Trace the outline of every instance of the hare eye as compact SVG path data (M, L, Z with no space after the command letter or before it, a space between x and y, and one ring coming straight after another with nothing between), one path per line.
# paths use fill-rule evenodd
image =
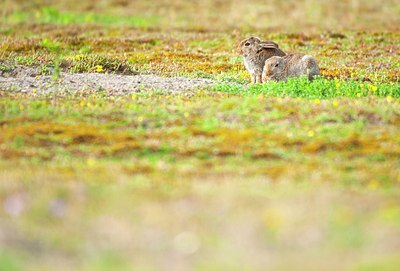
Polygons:
M276 62L275 67L278 67L279 63L277 63Z
M250 42L246 42L245 45L246 46L250 46Z

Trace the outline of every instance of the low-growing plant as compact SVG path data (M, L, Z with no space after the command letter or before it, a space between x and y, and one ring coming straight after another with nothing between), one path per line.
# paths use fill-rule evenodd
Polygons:
M106 72L133 72L130 66L124 59L114 58L102 55L96 54L78 54L71 57L65 59L65 63L68 67L71 72L75 72L79 73L86 72L95 72L99 73Z
M33 12L28 12L21 10L17 10L1 20L16 23L32 22L48 24L58 24L62 25L73 24L90 24L113 25L125 25L130 26L141 27L145 28L159 24L159 18L153 15L151 16L138 15L134 16L118 16L107 14L98 14L91 12L80 12L62 11L53 6L43 6L43 7Z
M368 82L349 80L328 80L322 77L320 77L311 82L306 78L291 78L286 82L271 82L263 84L247 85L248 86L237 84L221 83L211 88L211 90L237 94L254 95L263 94L268 96L314 98L325 98L346 97L357 98L370 96L385 97L391 97L400 98L400 84L396 83L384 84L375 84Z
M60 42L48 39L43 39L40 44L43 48L50 52L59 52L61 47L61 46Z

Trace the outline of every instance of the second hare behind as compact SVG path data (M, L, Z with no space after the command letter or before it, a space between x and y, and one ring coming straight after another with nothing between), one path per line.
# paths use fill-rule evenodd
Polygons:
M262 83L262 75L264 66L267 59L273 56L284 56L286 55L283 51L279 49L279 45L273 42L261 40L260 38L254 37L250 37L240 42L239 50L243 57L246 68L250 74L252 79L252 83Z
M307 76L311 82L315 77L319 75L320 71L318 64L316 59L310 55L297 53L289 55L283 57L275 56L270 58L265 62L265 66L263 72L262 81L267 82L271 80L278 81L286 81L288 78L293 77Z

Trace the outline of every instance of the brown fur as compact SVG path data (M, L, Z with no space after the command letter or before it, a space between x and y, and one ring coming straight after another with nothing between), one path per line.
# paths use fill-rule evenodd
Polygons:
M262 83L262 75L264 67L265 61L269 58L273 56L285 56L285 53L279 49L279 45L273 42L269 41L264 41L256 37L251 37L242 41L239 46L239 50L242 55L244 59L244 63L252 78L252 83Z
M292 54L282 57L276 56L272 57L265 61L265 64L262 77L262 82L267 82L271 80L278 81L286 81L290 77L298 77L303 75L307 76L309 80L313 80L313 77L319 75L319 68L316 60L311 55L297 54Z

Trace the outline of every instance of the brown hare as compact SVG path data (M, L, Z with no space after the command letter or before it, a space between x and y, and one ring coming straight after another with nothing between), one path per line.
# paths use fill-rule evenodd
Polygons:
M319 67L315 58L310 55L299 54L298 53L292 54L282 57L276 56L272 57L265 61L265 65L263 70L262 79L263 82L267 82L271 80L278 81L286 81L290 77L298 77L304 75L306 75L310 81L313 80L313 77L319 75Z
M285 56L286 54L281 50L279 48L278 44L270 41L264 41L256 37L250 37L240 42L239 50L243 57L246 68L251 75L252 79L252 83L262 83L262 75L265 62L267 59L273 56Z

